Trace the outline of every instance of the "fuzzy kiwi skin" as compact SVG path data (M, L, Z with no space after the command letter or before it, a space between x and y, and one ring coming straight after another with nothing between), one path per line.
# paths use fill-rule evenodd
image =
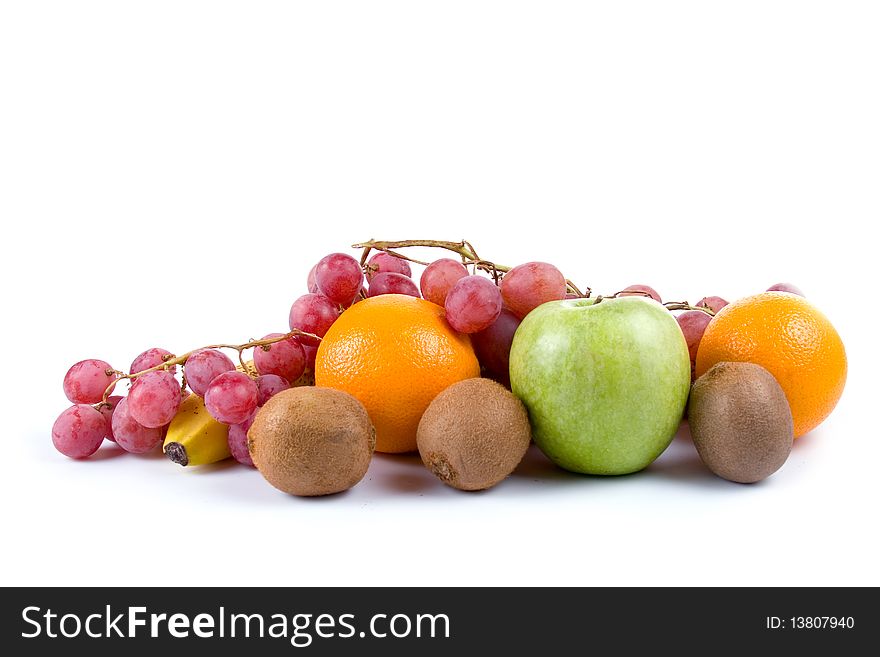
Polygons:
M787 398L775 378L762 366L744 362L719 362L698 379L693 386L688 407L688 418L694 443L702 460L711 471L720 477L737 483L753 483L764 479L778 470L786 461L790 453L794 438L793 420Z
M503 386L491 380L483 378L472 378L455 383L439 394L432 402L421 418L417 434L418 449L425 465L446 484L460 490L472 491L490 488L508 476L520 462L528 449L531 439L531 430L526 410L522 402Z
M258 412L248 434L248 449L256 467L269 483L284 492L299 496L316 496L332 494L349 489L360 481L367 471L375 445L375 431L362 404L349 394L334 389L305 386L288 389L273 396Z

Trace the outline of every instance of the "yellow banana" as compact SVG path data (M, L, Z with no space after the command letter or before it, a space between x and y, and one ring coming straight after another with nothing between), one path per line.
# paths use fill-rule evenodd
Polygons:
M163 446L163 451L169 459L183 466L203 465L223 460L231 456L228 446L228 426L216 421L208 412L201 397L192 393L188 398L181 403L179 410L169 426Z

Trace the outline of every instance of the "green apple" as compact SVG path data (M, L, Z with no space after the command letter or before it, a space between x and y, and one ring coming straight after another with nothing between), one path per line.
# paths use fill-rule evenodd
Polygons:
M682 418L690 388L690 361L686 341L674 317L659 302L641 297L566 300L545 303L528 314L515 333L510 354L510 376L512 390L528 408L535 443L555 463L568 470L587 474L618 475L640 471L656 459L669 445Z

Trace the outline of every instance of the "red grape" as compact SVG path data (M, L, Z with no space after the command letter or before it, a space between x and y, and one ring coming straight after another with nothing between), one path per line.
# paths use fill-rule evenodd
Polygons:
M143 352L135 358L130 367L129 372L133 374L158 366L165 362L166 357L173 357L173 354L165 349L157 347L153 347ZM167 369L172 373L176 372L176 365Z
M257 408L259 395L256 383L243 372L231 371L221 374L213 380L205 394L205 405L209 413L218 421L230 425L242 422Z
M346 307L350 305L361 288L364 275L359 262L349 255L341 253L335 253L326 256L319 261L315 269L315 281L320 292L332 302Z
M104 417L107 423L107 431L105 438L115 443L115 438L112 431L112 416L115 409L118 404L123 398L122 396L115 395L108 397L106 404L102 403L98 409Z
M194 393L203 397L212 381L222 373L235 370L235 365L227 355L217 349L202 349L189 356L185 362L184 369L187 382Z
M228 431L228 446L231 454L235 460L244 465L254 467L254 464L249 453L247 441L247 433L253 423L256 413L254 411L246 420L240 423L231 425Z
M114 411L112 419L112 430L117 443L125 450L131 453L140 454L148 452L159 446L164 439L167 427L147 428L140 424L131 416L128 406L128 398L124 398L119 401Z
M265 374L257 377L255 381L258 392L258 406L262 406L273 396L278 393L291 387L290 383L285 379L274 374Z
M315 367L316 355L318 349L318 345L303 344L303 349L305 354L306 362L306 371L314 372Z
M52 437L53 443L57 450L66 456L76 459L81 459L92 455L97 451L108 432L107 423L103 414L90 405L84 404L78 404L68 408L59 415L52 428Z
M682 313L676 319L684 335L688 348L691 364L691 378L694 379L696 358L699 345L706 328L713 317L702 311L695 310Z
M800 296L805 297L804 293L798 286L788 283L778 283L769 287L767 291L774 291L785 292L793 294Z
M447 320L453 329L461 333L473 333L488 328L498 317L502 308L502 296L498 287L490 280L476 274L459 279L446 296L445 306Z
M452 259L444 258L435 261L428 265L421 275L420 282L420 287L423 298L440 306L444 306L449 291L458 280L468 275L466 267L460 262Z
M709 309L716 313L728 304L728 302L722 298L717 296L709 296L701 299L697 302L696 307L704 307Z
M294 381L300 377L305 369L306 363L305 354L299 341L293 337L262 347L255 347L253 357L255 367L260 374L274 374L290 381ZM282 333L273 333L265 335L263 339L281 337Z
M405 260L383 252L379 252L374 255L368 260L367 277L368 283L377 274L385 272L390 273L397 273L409 277L413 276L409 262Z
M513 268L503 276L500 288L505 305L519 317L523 318L536 307L547 302L564 299L567 290L567 286L564 275L553 265L542 262L529 262Z
M475 352L485 375L508 387L510 386L509 371L509 357L512 340L521 320L511 311L506 308L502 308L501 312L493 324L484 330L471 334L471 341Z
M620 297L629 296L638 296L653 299L659 303L662 303L659 293L650 286L639 284L635 284L627 287L616 296Z
M316 265L311 268L308 274L307 279L307 289L309 293L318 293L318 288L315 276L317 265Z
M64 393L73 404L96 404L102 400L106 389L117 379L117 375L113 372L113 368L106 361L95 359L87 359L74 364L65 375L63 383Z
M148 428L157 428L169 424L177 413L181 400L180 384L169 371L157 370L145 374L135 379L128 396L128 409L133 419L140 424Z
M407 295L419 298L420 294L419 290L415 283L408 277L402 274L396 273L383 272L375 275L372 279L369 286L369 296L373 297L385 294L400 294Z
M291 330L296 329L322 337L339 316L339 309L327 297L320 294L309 293L298 298L292 305L289 316L289 325ZM319 342L302 335L299 339L302 345L312 344L317 345Z

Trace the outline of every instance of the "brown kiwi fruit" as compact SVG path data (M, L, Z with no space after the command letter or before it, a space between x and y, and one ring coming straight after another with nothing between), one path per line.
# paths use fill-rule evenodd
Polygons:
M722 478L741 483L753 483L764 479L774 473L784 464L790 453L794 438L793 420L787 398L775 378L762 366L744 362L721 362L715 365L693 384L688 407L688 418L694 443L702 460L711 471Z
M259 410L248 433L248 448L255 466L271 485L287 493L300 496L316 496L332 494L349 489L361 480L367 471L375 445L375 432L364 406L349 394L331 388L304 387L291 388L276 394Z
M424 464L447 485L462 490L480 490L492 487L509 475L521 461L531 441L531 430L526 410L522 402L502 385L485 378L472 378L455 383L439 394L431 403L421 418L417 433L418 448Z

